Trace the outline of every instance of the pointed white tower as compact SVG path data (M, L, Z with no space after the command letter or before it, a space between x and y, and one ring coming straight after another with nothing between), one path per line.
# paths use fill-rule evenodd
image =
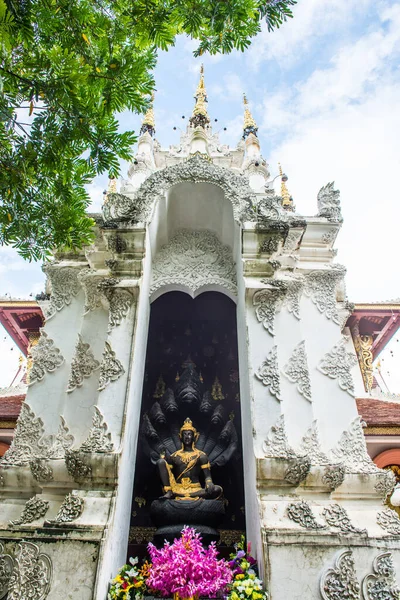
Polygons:
M209 129L210 119L207 109L207 94L204 79L204 68L201 64L199 83L194 97L196 101L192 114L189 120L191 133L190 148L190 154L192 155L197 153L205 155L209 155L207 130Z
M260 143L257 136L258 126L250 111L246 95L243 95L244 111L243 134L242 138L245 142L245 152L243 160L242 168L248 175L251 188L255 191L262 191L270 175L266 161L261 154Z

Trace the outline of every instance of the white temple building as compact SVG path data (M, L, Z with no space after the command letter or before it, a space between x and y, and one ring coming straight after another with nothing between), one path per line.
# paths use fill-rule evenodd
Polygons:
M181 377L188 352L213 400L227 406L224 418L234 423L241 443L235 465L212 469L214 482L223 477L230 526L223 530L235 533L241 518L271 600L399 599L394 570L400 573L400 518L383 503L394 487L394 475L377 467L368 454L354 393L364 386L350 330L345 327L352 309L345 292L345 267L336 263L334 243L342 222L339 193L330 182L319 191L315 216L298 215L287 187L287 178L280 169L281 195L276 195L268 165L262 155L255 122L245 98L243 136L235 149L222 145L211 127L204 78L201 72L193 113L178 145L163 150L155 139L155 124L152 109L144 117L136 154L125 181L113 183L105 198L102 214L96 214L96 241L78 254L56 253L55 260L45 266L51 298L42 304L46 319L39 341L31 350L33 360L26 397L11 446L0 461L0 599L106 600L109 581L126 560L133 511L147 510L153 488L139 488L138 468L150 482L157 477L142 457L144 417L155 426L146 408L149 397L158 398ZM170 336L162 326L170 318ZM192 312L198 321L187 324ZM161 389L152 394L157 380ZM184 324L180 339L179 318Z

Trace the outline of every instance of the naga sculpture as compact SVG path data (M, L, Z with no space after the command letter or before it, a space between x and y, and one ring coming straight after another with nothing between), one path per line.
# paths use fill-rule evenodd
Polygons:
M203 383L192 361L188 359L183 365L183 372L172 389L168 387L161 398L154 401L149 411L142 418L142 444L147 455L158 468L163 495L151 504L151 518L158 528L154 540L156 544L162 544L164 539L171 540L178 536L184 525L191 525L201 533L205 544L220 537L216 530L224 516L223 489L212 481L211 471L214 466L224 467L236 452L238 444L238 438L233 421L225 413L224 407L218 400L217 395L203 390Z

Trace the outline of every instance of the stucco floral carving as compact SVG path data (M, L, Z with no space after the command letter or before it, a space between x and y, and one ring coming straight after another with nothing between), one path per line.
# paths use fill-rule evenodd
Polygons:
M309 457L305 456L298 456L295 458L289 460L289 466L285 473L284 478L285 480L293 485L298 485L304 480L305 480L310 471L311 466L311 462Z
M357 580L354 563L354 559L351 550L344 550L339 553L336 558L334 568L328 568L322 575L320 583L320 590L323 600L360 600L360 586Z
M338 488L343 482L345 478L346 472L345 467L339 463L335 465L327 465L324 471L322 478L322 483L327 484L332 491Z
M13 558L9 555L4 553L4 547L0 542L0 600L2 600L7 595L12 574L14 567L14 562Z
M396 477L392 470L388 468L388 470L383 471L377 482L374 487L376 492L381 496L385 503L387 496L391 494L396 484Z
M81 445L80 450L84 452L98 452L102 453L107 452L113 452L114 446L111 440L111 434L108 430L107 424L104 420L104 418L98 407L94 405L94 412L92 428L90 429L88 437Z
M77 388L82 386L85 378L89 378L93 372L100 368L100 362L95 359L89 344L84 342L80 334L78 334L78 341L75 348L75 352L71 362L71 369L67 389L68 394L72 392Z
M363 433L362 424L360 417L356 417L350 425L349 429L343 433L336 448L332 452L334 459L343 465L347 473L380 473L381 471L375 464L370 457L367 451L365 437Z
M340 191L334 189L334 182L330 182L324 186L319 190L317 198L318 208L318 216L327 218L330 222L341 223L343 220L341 213L340 200Z
M67 450L65 454L65 462L68 473L73 477L73 479L79 483L91 476L92 470L90 464L86 461L83 458L78 451L71 450Z
M49 279L51 284L51 298L45 314L46 320L50 319L59 311L71 303L72 299L76 296L80 289L80 284L78 278L78 274L83 265L78 268L66 266L62 267L56 263L46 263L42 268Z
M79 272L78 276L78 280L82 286L85 294L84 314L88 314L87 313L101 307L101 295L98 288L98 284L101 282L104 277L99 275L94 271L89 268L86 268Z
M52 373L62 365L64 361L59 349L54 345L54 341L50 339L44 330L41 330L41 335L37 344L31 347L30 353L33 361L33 365L29 374L29 381L28 385L30 386L43 379L47 373Z
M357 363L357 357L352 352L348 352L346 348L346 343L348 339L346 336L342 336L342 339L333 347L331 351L327 353L319 363L318 368L322 373L333 379L337 379L339 385L341 389L347 392L352 396L354 396L354 385L351 370Z
M338 312L336 300L336 288L339 281L342 280L347 270L342 265L335 265L329 269L312 271L306 275L304 280L305 284L304 291L308 298L309 296L320 312L324 314L329 319L340 326L340 318Z
M51 447L49 453L49 458L64 458L66 451L70 449L73 445L75 440L74 436L70 433L65 421L64 417L60 414L60 424L54 442Z
M318 421L314 420L311 425L306 432L302 439L300 449L300 454L308 456L311 461L311 465L325 465L329 464L329 460L325 453L322 451L319 437L318 433L317 422Z
M23 402L16 426L15 435L10 447L2 458L1 463L2 466L20 466L29 462L31 458L36 455L41 455L41 449L39 446L39 442L44 433L43 422L40 417L37 417L26 402Z
M109 301L109 325L108 330L109 332L115 327L120 325L122 321L126 317L133 302L133 297L131 293L126 290L118 288L113 288L105 292Z
M296 458L296 454L289 444L286 432L284 415L281 415L274 426L272 426L267 438L264 442L263 446L263 450L266 457L291 459Z
M318 523L313 514L310 504L304 500L300 500L302 501L290 503L287 507L287 514L290 519L304 528L316 530L325 529L326 527L325 525Z
M16 555L15 564L9 587L9 594L6 600L44 600L48 595L50 588L52 576L52 564L50 558L45 554L40 552L39 546L30 542L22 541L18 546L18 550Z
M278 364L277 352L277 348L275 345L259 368L255 373L256 377L269 389L270 393L276 397L279 401L281 400L280 393L280 378Z
M330 505L324 509L322 513L327 523L332 527L338 528L341 532L346 533L355 533L367 535L366 529L360 529L353 526L347 513L345 509L339 504L335 503Z
M116 353L113 351L109 342L105 342L105 349L103 353L103 357L100 369L99 385L98 390L101 391L105 389L110 383L119 379L125 371L123 367L121 362L116 358Z
M73 493L69 493L65 498L58 511L54 522L59 523L68 523L73 521L80 517L83 511L84 507L84 500L79 496Z
M278 306L283 302L283 298L285 294L285 290L281 289L278 287L270 287L256 291L253 297L253 303L258 321L262 323L265 329L272 335L274 335L274 325L275 315L278 309Z
M21 514L20 518L15 520L10 521L10 524L15 526L33 522L34 521L44 517L49 507L49 502L42 500L39 496L34 496L26 502Z
M295 383L298 391L302 396L310 402L312 401L311 384L307 361L305 346L305 341L303 340L294 349L288 362L283 369L283 374L293 383Z
M183 229L176 232L169 242L160 251L156 256L153 265L153 276L150 291L151 295L161 287L168 285L181 285L188 288L193 293L205 286L218 285L225 288L233 294L237 294L236 279L236 267L232 257L232 250L227 246L222 244L214 233L210 231L196 231Z
M53 471L45 459L39 458L35 458L29 462L31 472L34 478L39 482L47 482L53 480Z
M400 589L397 585L396 580L396 575L391 552L384 552L375 557L373 564L373 573L364 577L362 584L362 591L364 600L398 600L400 597Z
M283 246L283 252L289 254L298 249L299 242L304 230L292 229L288 233L285 242Z
M119 221L142 222L150 219L154 203L171 187L179 183L187 181L195 183L200 182L210 183L222 188L227 198L231 201L235 220L240 223L243 219L254 220L255 216L254 207L256 203L255 195L251 190L246 176L236 174L229 169L217 166L197 154L187 160L176 165L157 171L148 177L136 192L130 197L120 194L108 194L107 202L103 207L103 213L105 221Z
M283 306L285 306L289 312L299 320L300 320L300 302L303 291L304 285L304 277L294 277L285 281L286 291L285 295L283 299Z
M322 234L321 241L326 244L330 245L336 238L339 230L337 227L333 226L324 233Z
M400 518L394 510L389 508L377 513L377 523L384 529L388 532L393 535L400 535Z

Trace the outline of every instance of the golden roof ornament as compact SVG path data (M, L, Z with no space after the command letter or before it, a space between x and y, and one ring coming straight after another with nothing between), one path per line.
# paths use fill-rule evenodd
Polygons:
M293 199L290 194L287 188L286 183L288 179L287 175L283 173L281 166L279 162L279 174L281 178L281 188L282 206L285 210L294 211L294 206Z
M257 136L258 127L250 111L247 98L245 94L243 94L244 113L243 136L243 140L251 133Z
M207 110L207 94L205 86L204 77L204 68L201 64L200 75L200 79L194 97L196 101L195 106L193 110L192 115L189 120L192 126L196 127L199 126L205 128L210 121L210 119Z
M153 137L155 133L155 121L153 105L154 103L154 91L151 96L151 102L149 107L144 116L141 127L140 132L140 136L147 132Z

